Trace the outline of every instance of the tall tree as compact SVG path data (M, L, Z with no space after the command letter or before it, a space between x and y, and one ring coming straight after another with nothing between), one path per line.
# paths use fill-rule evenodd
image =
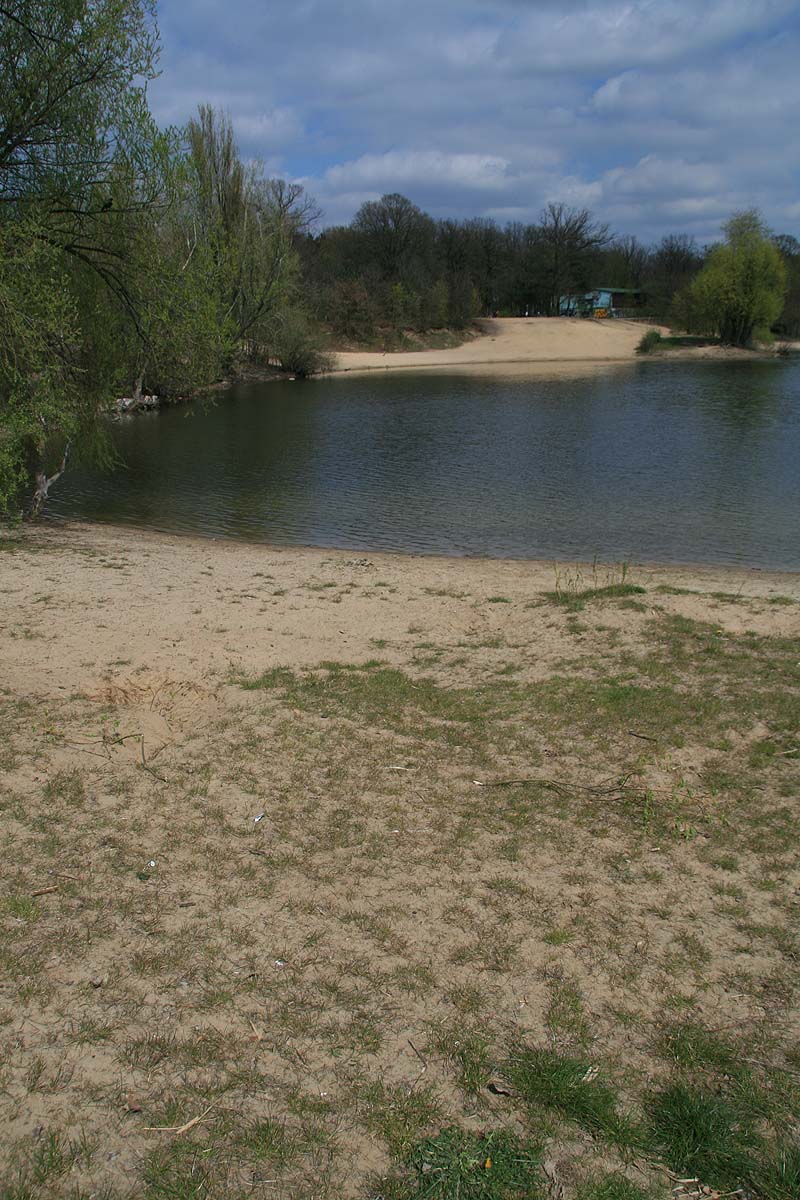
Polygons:
M433 226L432 220L407 198L397 193L383 195L379 201L367 201L360 207L350 227L364 238L369 252L377 261L385 279L395 282L405 282L414 264L422 262L428 258L432 244Z
M703 265L703 256L693 239L685 235L667 235L651 251L647 265L644 281L649 309L655 317L665 320L669 318L676 297L687 287Z
M560 297L564 294L585 289L589 285L591 270L597 253L611 242L611 234L607 225L595 222L587 209L578 210L561 203L549 203L540 217L537 233L537 289L541 294L541 304L547 316L558 314Z
M699 331L717 334L724 343L739 346L749 345L757 329L768 330L782 312L786 280L786 268L759 213L755 210L747 210L733 215L723 227L725 242L712 248L704 267L688 289L688 306L691 324Z
M189 154L201 239L212 248L218 271L226 318L233 321L235 337L239 342L265 342L270 325L286 301L297 274L297 258L291 243L303 218L302 191L291 191L263 178L259 164L246 167L240 158L229 116L203 104L188 125Z
M773 238L774 243L780 254L786 270L787 282L783 311L777 324L778 332L788 338L797 338L800 334L800 241L792 235L782 234Z

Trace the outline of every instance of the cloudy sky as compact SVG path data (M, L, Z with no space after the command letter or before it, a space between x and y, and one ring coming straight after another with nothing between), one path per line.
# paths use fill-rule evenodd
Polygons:
M270 173L301 181L317 199L327 224L348 222L360 203L389 191L400 191L434 216L487 216L500 220L533 220L550 199L589 208L616 229L649 239L681 231L709 241L731 211L757 205L775 230L800 235L800 0L424 0L159 0L163 74L151 87L151 104L159 121L183 124L202 101L230 112L243 155L262 159Z

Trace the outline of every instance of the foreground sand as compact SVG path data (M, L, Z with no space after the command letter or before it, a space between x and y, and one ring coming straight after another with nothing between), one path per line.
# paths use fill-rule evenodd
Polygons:
M467 1131L505 1129L535 1141L548 1196L644 1196L645 1192L585 1190L613 1170L667 1198L673 1186L655 1150L633 1161L591 1127L540 1111L518 1088L489 1089L518 1039L623 1082L630 1106L672 1078L676 1030L722 1030L752 1072L791 1071L800 1038L797 1006L797 662L800 656L800 575L701 568L630 567L624 590L621 568L400 556L234 544L80 525L40 528L0 545L0 791L3 815L0 1193L17 1197L338 1197L418 1196L411 1184L373 1181L401 1168L418 1140L454 1125ZM787 1076L764 1075L775 1105Z
M117 527L77 525L38 527L29 543L47 552L1 560L0 629L4 684L27 694L46 696L96 691L109 676L118 681L139 675L195 681L224 674L233 666L244 671L312 665L324 660L356 661L375 656L374 639L388 642L380 656L400 663L406 658L409 623L418 623L432 642L480 634L534 638L542 663L563 653L561 632L548 632L531 612L522 619L516 607L565 578L579 578L591 587L592 568L580 564L402 555L270 546L156 534ZM647 567L631 568L648 587L666 584L704 593L727 592L758 600L779 594L800 598L800 574L707 567ZM766 632L782 632L795 614L779 607L763 609L758 626ZM734 607L725 619L736 633L748 627L749 614ZM685 595L677 608L695 617L703 602ZM513 602L484 607L482 601L500 592ZM334 585L347 593L332 605L328 594ZM468 593L475 602L464 605L447 593Z

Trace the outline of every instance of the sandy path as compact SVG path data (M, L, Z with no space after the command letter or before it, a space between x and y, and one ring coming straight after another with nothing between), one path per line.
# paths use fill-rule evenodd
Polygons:
M627 361L634 357L636 347L649 326L642 323L622 320L607 321L560 318L496 318L483 320L479 323L485 334L456 348L415 352L344 352L337 355L337 370L342 371L517 363L591 362Z

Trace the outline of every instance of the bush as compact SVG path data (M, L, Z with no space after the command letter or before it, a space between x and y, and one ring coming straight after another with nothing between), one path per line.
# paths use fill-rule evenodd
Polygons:
M273 353L283 370L298 377L303 378L333 369L334 363L333 357L322 349L317 334L303 313L291 312L285 315L275 336Z
M658 330L650 329L642 337L636 348L636 353L640 355L650 354L660 347L662 340L662 335Z

